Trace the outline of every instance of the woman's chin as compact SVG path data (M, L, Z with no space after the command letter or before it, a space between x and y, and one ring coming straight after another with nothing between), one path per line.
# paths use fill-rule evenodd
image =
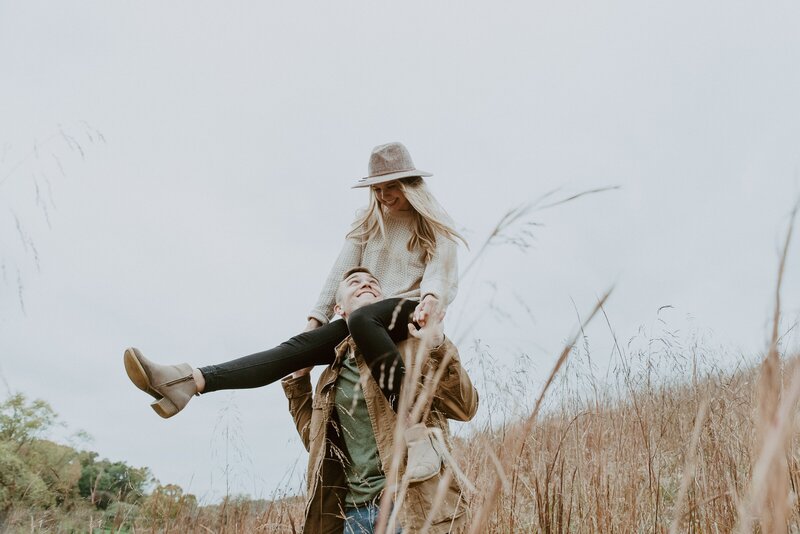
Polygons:
M411 205L402 205L398 203L394 203L396 204L390 205L383 204L384 212L394 214L403 213L408 213L411 209Z

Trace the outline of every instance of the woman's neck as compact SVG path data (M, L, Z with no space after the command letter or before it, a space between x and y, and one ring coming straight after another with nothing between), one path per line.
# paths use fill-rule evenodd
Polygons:
M393 211L385 209L383 210L383 214L385 217L402 218L408 218L414 215L415 209L411 208L407 210L399 210Z

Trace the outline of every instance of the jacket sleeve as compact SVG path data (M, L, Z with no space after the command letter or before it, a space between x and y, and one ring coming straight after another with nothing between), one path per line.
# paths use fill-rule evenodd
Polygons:
M446 337L444 343L430 351L430 363L437 369L442 363L447 367L437 387L432 405L433 409L442 413L450 419L461 421L470 421L477 412L478 404L478 394L467 373L461 364L457 347Z
M435 251L425 268L420 284L420 299L429 294L435 296L444 306L449 306L457 294L458 284L457 243L451 239L437 233Z
M297 378L290 377L284 378L281 383L289 403L289 411L292 416L297 430L306 449L309 450L309 444L310 424L313 410L312 405L312 392L310 374L305 375Z
M337 259L332 267L321 291L317 302L313 309L309 312L308 318L314 318L321 322L323 325L329 323L334 314L335 294L344 273L348 270L361 264L362 256L362 245L353 239L346 239Z

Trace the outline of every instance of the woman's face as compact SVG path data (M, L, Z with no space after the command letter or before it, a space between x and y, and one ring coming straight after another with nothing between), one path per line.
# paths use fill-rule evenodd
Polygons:
M370 186L378 201L386 210L390 212L407 211L411 209L411 206L400 187L398 181L393 181Z

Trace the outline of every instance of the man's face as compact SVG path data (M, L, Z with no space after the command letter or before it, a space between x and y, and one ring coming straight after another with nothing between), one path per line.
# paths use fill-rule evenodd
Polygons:
M346 318L350 313L363 306L382 300L383 296L378 280L370 274L365 272L358 272L352 274L342 281L339 286L337 301L335 308L336 313Z

